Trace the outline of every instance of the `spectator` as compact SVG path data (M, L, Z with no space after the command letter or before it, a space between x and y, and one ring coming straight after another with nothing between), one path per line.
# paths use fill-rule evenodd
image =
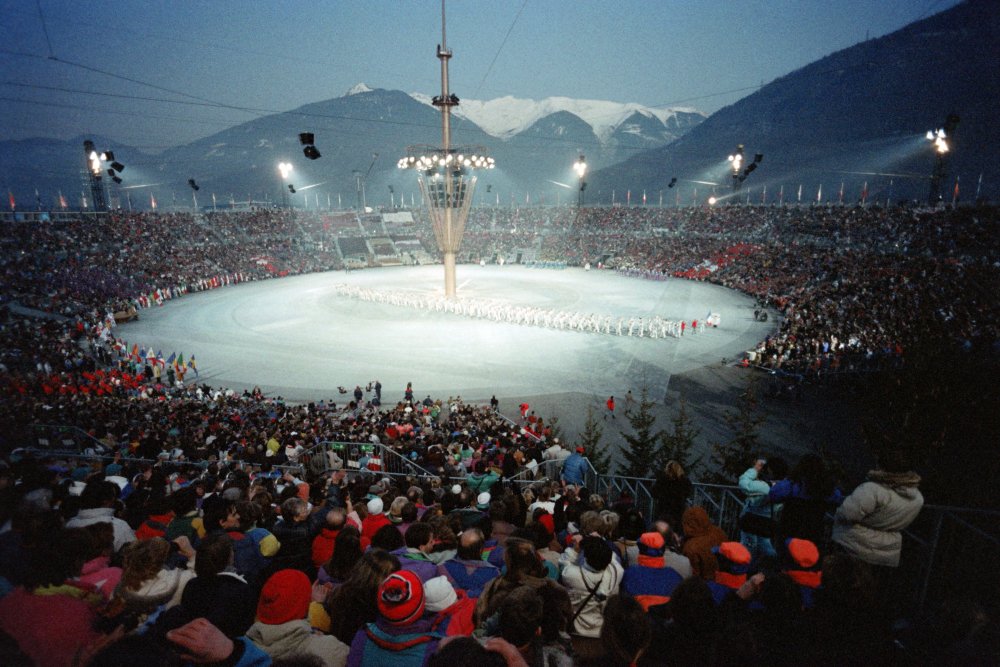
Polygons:
M66 528L81 528L94 523L103 522L111 523L114 530L114 549L116 553L129 543L135 541L136 537L135 533L125 521L114 516L114 507L119 495L119 487L111 482L101 480L89 482L80 495L80 509L76 516L66 522Z
M377 616L376 596L378 588L388 575L400 569L399 560L394 556L382 550L374 548L366 552L351 571L347 580L328 595L324 604L331 620L330 633L345 643L352 640L360 627L375 620Z
M670 460L664 466L663 471L657 471L653 489L656 516L665 518L672 525L677 525L688 506L688 501L693 491L693 487L682 466L676 460Z
M379 587L377 594L378 619L374 622L366 624L355 636L351 644L348 664L352 666L389 664L416 667L426 665L430 657L435 651L442 636L431 629L432 619L425 617L426 603L423 583L415 573L403 570L388 576Z
M247 638L275 660L302 654L316 656L328 667L342 667L347 663L348 647L333 636L314 633L306 619L311 598L311 585L307 576L299 570L285 569L277 572L268 579L261 592L257 606L256 621L247 632Z
M569 484L582 487L585 483L585 477L589 466L587 461L583 456L585 452L584 447L577 447L574 453L570 454L563 462L561 473L561 481L565 484Z
M600 636L603 619L603 610L607 598L618 592L624 572L621 566L612 556L612 552L605 540L595 536L585 536L579 542L579 552L574 548L567 548L562 557L563 566L559 580L567 588L574 611L574 615L571 624L571 632L581 637L596 638Z
M898 567L902 546L901 532L915 520L923 505L923 497L918 488L920 477L910 469L898 453L886 452L879 456L879 466L868 473L867 480L856 488L837 510L834 523L833 542L853 557L875 566L893 568Z
M693 575L709 581L713 580L718 566L712 549L728 539L726 535L721 529L710 522L708 515L704 508L700 506L693 506L684 511L682 523L685 537L682 547L681 553L689 559Z
M470 528L460 534L457 556L452 559L444 561L439 567L441 573L447 577L457 589L463 590L470 598L479 598L486 585L500 575L500 570L496 567L483 559L484 536L482 531L478 528Z
M88 596L83 589L66 584L67 580L79 575L86 558L89 541L83 530L61 530L45 534L33 549L35 564L29 579L0 600L0 628L34 664L40 667L61 667L72 664L81 649L98 640L101 636L94 628L101 600L99 595Z
M666 546L663 536L657 532L651 532L641 535L638 544L638 552L636 562L625 569L621 586L622 590L637 601L643 610L648 610L650 606L668 603L673 590L684 579L679 573L667 566L664 558Z

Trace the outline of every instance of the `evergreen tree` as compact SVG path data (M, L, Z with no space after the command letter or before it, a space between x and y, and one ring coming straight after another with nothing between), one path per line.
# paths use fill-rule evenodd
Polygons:
M729 441L713 445L711 459L714 467L710 476L716 483L733 484L752 463L760 447L758 431L765 418L760 414L756 391L756 379L750 375L746 388L736 400L736 411L727 413L724 418L733 433Z
M603 428L600 421L596 417L593 406L588 406L586 421L578 442L579 446L584 448L584 456L588 459L596 471L602 474L609 474L611 470L611 457L606 447L602 447L601 442L603 434Z
M653 475L654 467L659 459L664 434L663 430L655 430L655 416L652 411L655 404L649 399L647 388L643 386L637 408L626 410L625 414L633 433L622 433L625 443L622 452L624 463L619 474L634 477L649 477Z
M661 470L669 460L677 461L690 477L693 469L700 465L701 457L692 460L692 452L695 440L701 431L692 425L692 421L687 411L686 399L681 398L679 413L672 420L673 427L671 432L663 434L662 446L656 465L656 470Z

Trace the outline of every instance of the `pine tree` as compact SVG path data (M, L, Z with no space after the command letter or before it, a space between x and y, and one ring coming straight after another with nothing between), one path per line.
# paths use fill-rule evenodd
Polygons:
M765 418L760 414L756 391L756 379L750 375L746 388L736 400L736 411L727 413L724 418L733 433L729 441L713 445L712 457L713 469L710 476L716 483L733 484L752 463L759 449L759 436L758 431Z
M596 419L593 406L588 406L587 417L583 430L578 439L579 446L584 448L584 456L588 459L596 471L602 474L609 474L611 470L611 457L606 448L601 446L601 441L603 434L603 428L600 421Z
M701 457L692 460L692 451L697 437L701 431L692 425L692 421L687 411L686 402L682 397L678 414L672 420L673 428L671 432L663 434L662 446L656 465L656 470L661 470L669 460L676 460L686 472L690 476L693 469L700 465Z
M660 453L664 432L660 430L655 430L655 416L652 411L655 404L649 399L647 388L643 387L640 393L640 398L637 409L626 409L625 415L634 433L622 433L625 443L622 452L624 463L619 474L634 477L651 477Z

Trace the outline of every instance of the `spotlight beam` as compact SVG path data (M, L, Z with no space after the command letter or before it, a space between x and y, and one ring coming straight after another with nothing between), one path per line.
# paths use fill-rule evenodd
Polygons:
M328 182L319 182L321 183L311 184L306 186L298 187L295 189L298 191L302 191L306 190L326 184Z
M573 187L567 184L548 179L546 179L547 181L548 182L559 186L568 189L573 189Z

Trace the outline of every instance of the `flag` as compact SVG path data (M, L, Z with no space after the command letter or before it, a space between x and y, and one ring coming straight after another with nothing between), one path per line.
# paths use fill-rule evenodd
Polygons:
M174 363L175 369L179 369L185 366L185 363L183 357L183 353L179 354L177 359Z
M630 205L631 193L630 189L628 190L627 191L627 199L626 206L629 207Z
M16 209L16 205L15 198L11 190L8 191L9 197L9 202L10 210L13 211Z
M761 201L762 205L766 203L766 197L767 189L765 184L762 190Z
M134 344L134 345L131 352L131 356L138 360L140 352L137 344Z
M838 196L838 203L842 204L843 202L844 188L844 182L842 181Z
M868 188L867 181L865 181L863 187L861 194L861 202L863 206L866 202L868 194Z
M817 198L817 202L821 204L822 198L822 184L820 184L818 188Z
M198 374L198 372L194 355L193 354L189 360L188 360L187 364L188 368L189 368L195 371L196 377Z
M176 356L174 352L173 351L169 357L168 357L166 361L166 365L174 365L175 359L176 361Z
M59 197L60 207L65 210L67 208L68 208L66 199L63 195L60 189L59 193Z
M154 355L153 360L156 363L162 366L164 365L163 362L163 357L162 350L160 350Z
M800 184L798 188L797 201L801 203L802 193L802 184Z
M983 175L981 171L979 177L975 197L975 201L979 202L981 189Z
M780 187L779 192L779 205L783 204L783 183Z
M958 201L959 195L959 178L960 177L956 176L953 194L952 206L954 207Z
M644 188L642 196L642 200L643 206L645 206L647 202L646 192Z
M153 193L150 193L150 203L151 209L155 210L157 207L157 203Z

